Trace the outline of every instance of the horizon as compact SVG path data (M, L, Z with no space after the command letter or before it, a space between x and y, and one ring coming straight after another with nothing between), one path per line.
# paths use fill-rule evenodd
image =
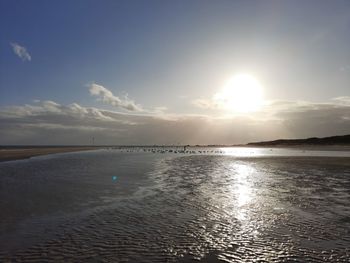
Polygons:
M92 136L101 145L235 145L280 139L336 136L350 132L350 60L349 51L350 2L341 0L298 3L294 1L178 1L174 2L152 1L13 1L1 0L0 5L0 126L0 145L91 145Z
M39 145L41 144L31 145L33 144L19 145L14 144L12 145L0 145L0 148L13 147L22 147L26 148L35 147L41 148L42 147L97 147L142 147L140 148L147 147L210 147L246 147L264 146L262 145L253 145L255 144L266 143L280 141L294 141L314 139L327 139L332 138L346 137L350 136L350 134L344 134L342 135L338 135L323 137L319 137L297 138L278 138L273 140L267 141L258 141L239 144L195 144L197 145L191 144L176 144L178 145L172 144L165 144L161 145L151 144L136 144L132 145L112 144L87 144L57 145L59 144L53 145L45 144ZM331 145L334 146L339 146L340 145L330 143L332 144L326 144L323 146L327 146ZM270 145L265 145L268 146Z

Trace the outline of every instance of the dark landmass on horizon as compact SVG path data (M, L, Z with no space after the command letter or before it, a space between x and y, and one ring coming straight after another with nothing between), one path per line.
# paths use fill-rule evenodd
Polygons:
M248 146L349 146L350 144L350 134L348 135L337 136L325 137L321 138L315 137L304 139L280 139L271 141L253 142L246 144Z

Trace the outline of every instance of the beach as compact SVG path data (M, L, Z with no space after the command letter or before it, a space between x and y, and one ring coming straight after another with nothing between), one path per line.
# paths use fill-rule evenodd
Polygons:
M230 149L219 149L195 150L195 154L177 153L173 151L132 148L74 152L51 155L26 160L0 163L0 209L2 213L0 220L0 261L5 262L211 262L329 262L333 261L348 262L350 242L350 207L350 153L333 151L311 151L283 149L234 148Z
M69 146L63 147L65 146L45 147L32 147L28 146L26 147L22 147L18 146L20 147L14 147L0 148L0 162L5 161L24 159L30 158L36 156L52 154L59 153L74 152L92 150L100 149L102 147L86 146L76 146L78 147L73 146Z

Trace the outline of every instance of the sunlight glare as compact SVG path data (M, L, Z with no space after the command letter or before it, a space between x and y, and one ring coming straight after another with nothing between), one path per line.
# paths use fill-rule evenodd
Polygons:
M260 83L252 76L248 74L239 74L230 79L221 92L218 93L213 97L220 107L230 111L243 113L256 111L260 109L262 105L263 101L263 96L262 87Z

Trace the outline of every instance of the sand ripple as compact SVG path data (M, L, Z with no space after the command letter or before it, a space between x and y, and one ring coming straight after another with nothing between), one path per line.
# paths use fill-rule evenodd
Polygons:
M350 254L350 172L349 159L304 158L235 158L227 156L184 156L155 159L153 168L145 174L140 173L145 179L130 193L121 195L117 192L104 192L100 189L94 193L101 201L78 211L72 211L60 216L42 217L30 222L33 230L25 228L23 236L33 239L32 243L7 247L0 252L0 261L23 262L204 262L306 262L348 262ZM34 230L45 226L45 231Z

